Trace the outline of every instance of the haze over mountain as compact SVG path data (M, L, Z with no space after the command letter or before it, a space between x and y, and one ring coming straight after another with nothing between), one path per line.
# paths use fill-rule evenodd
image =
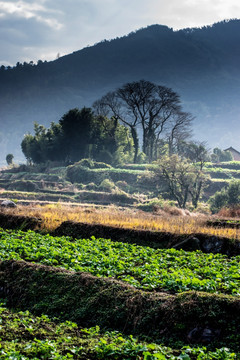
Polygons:
M116 88L127 82L143 79L170 87L180 95L185 111L189 111L195 116L194 127L194 138L207 141L210 147L219 146L223 148L233 146L240 150L238 135L240 131L240 66L240 20L232 20L214 24L207 27L174 31L166 26L154 25L139 30L124 37L102 42L75 52L50 62L43 62L39 61L37 65L29 64L18 64L13 68L0 68L0 142L1 160L4 160L7 153L13 153L17 159L21 155L20 143L25 132L33 132L33 121L49 126L51 121L57 122L66 111L75 107L91 106L93 102L108 91Z

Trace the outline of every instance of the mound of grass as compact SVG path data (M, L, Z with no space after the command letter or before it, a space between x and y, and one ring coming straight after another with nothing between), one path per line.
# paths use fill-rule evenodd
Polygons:
M61 360L74 359L119 359L126 360L143 359L154 360L171 358L171 360L197 358L205 359L213 357L215 359L236 359L237 355L224 348L213 351L209 351L205 348L192 348L189 346L179 351L174 351L169 348L152 343L141 342L132 336L127 337L118 332L111 332L103 333L98 326L90 328L81 328L75 323L68 321L63 323L53 322L47 315L42 315L38 317L33 315L29 311L21 312L12 312L2 305L0 305L0 313L1 325L0 332L1 340L0 355L2 359L19 359L24 360L36 358L45 359L57 359Z
M210 162L205 164L205 167L208 168L210 167L217 168L227 169L240 170L240 162L238 161L228 161L230 162L213 163Z
M208 333L213 334L209 340L209 345L211 349L222 347L228 347L235 351L240 351L240 299L236 297L193 292L187 292L175 296L162 293L154 293L137 290L128 285L113 279L106 279L95 277L85 273L76 273L61 269L56 269L41 265L27 264L26 262L6 261L0 263L0 283L2 295L6 297L8 306L21 308L23 310L29 310L38 315L44 313L52 317L57 316L63 320L73 321L83 326L93 326L97 324L103 328L117 330L128 334L145 335L169 346L180 347L189 343L189 337L196 328L207 329ZM192 338L191 343L202 343L201 338Z
M74 197L68 196L61 192L57 193L32 192L20 191L4 191L1 195L2 198L13 198L18 200L22 200L22 199L26 200L53 201L57 202L59 201L72 202L74 201Z
M24 191L31 192L38 191L39 189L38 184L37 186L36 182L28 180L14 180L16 181L11 181L7 187L8 190Z
M81 191L75 195L75 200L79 202L86 202L90 203L107 205L111 204L124 205L133 205L137 200L135 197L131 196L126 193L122 192L118 192L112 193L96 191Z
M130 184L132 183L136 183L138 176L144 174L146 170L138 170L110 168L95 168L93 169L84 167L80 165L72 165L67 168L67 178L73 183L81 183L86 184L90 182L93 182L98 185L105 179L108 179L114 182L121 181L126 181Z
M0 213L0 227L9 229L13 229L30 230L36 230L41 225L42 221L40 218L32 217L28 216L14 215L2 213Z

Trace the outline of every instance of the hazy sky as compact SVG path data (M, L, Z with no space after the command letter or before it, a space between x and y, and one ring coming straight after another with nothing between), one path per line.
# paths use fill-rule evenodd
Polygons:
M0 0L0 64L9 65L15 65L17 61L37 61L38 59L47 60L55 59L58 53L62 55L72 52L105 39L119 37L142 27L153 24L162 24L177 29L188 27L197 27L232 18L240 18L240 0L19 0Z

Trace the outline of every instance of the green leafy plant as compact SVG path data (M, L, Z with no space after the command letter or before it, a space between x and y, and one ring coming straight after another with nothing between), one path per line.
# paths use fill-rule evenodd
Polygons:
M76 271L88 272L96 276L111 277L127 282L137 288L148 290L163 290L175 293L191 290L205 291L211 293L221 293L239 295L240 279L240 268L239 264L240 256L229 258L220 254L205 254L200 251L193 252L171 249L155 249L102 239L91 238L72 241L71 237L55 237L48 235L43 235L30 231L29 232L0 230L0 260L10 259L21 260L55 266L59 266Z
M98 326L90 328L81 328L75 323L68 321L61 323L52 321L47 315L33 316L29 311L21 312L13 312L9 310L2 304L0 306L0 335L1 339L0 350L0 358L4 360L43 360L54 359L59 360L80 359L84 360L88 359L151 360L186 360L190 359L199 360L209 360L213 359L226 360L236 360L238 355L225 348L217 349L214 351L210 351L205 347L192 348L188 346L177 351L167 347L153 343L142 342L132 336L125 336L120 333L115 331L109 332L102 332Z

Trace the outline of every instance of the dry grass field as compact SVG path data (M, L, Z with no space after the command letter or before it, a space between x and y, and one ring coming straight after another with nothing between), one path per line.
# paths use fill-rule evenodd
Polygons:
M13 209L4 209L5 213L20 215L32 216L43 219L42 228L48 231L53 231L64 221L68 220L93 224L99 224L122 228L168 232L175 234L186 234L201 233L218 236L226 237L232 239L240 239L240 229L232 228L219 228L207 226L206 223L210 216L201 215L201 214L186 215L181 211L177 211L169 213L163 211L159 214L149 213L134 209L120 208L116 206L101 207L87 206L73 206L61 204L41 205L30 205L26 206L18 205L18 207Z

